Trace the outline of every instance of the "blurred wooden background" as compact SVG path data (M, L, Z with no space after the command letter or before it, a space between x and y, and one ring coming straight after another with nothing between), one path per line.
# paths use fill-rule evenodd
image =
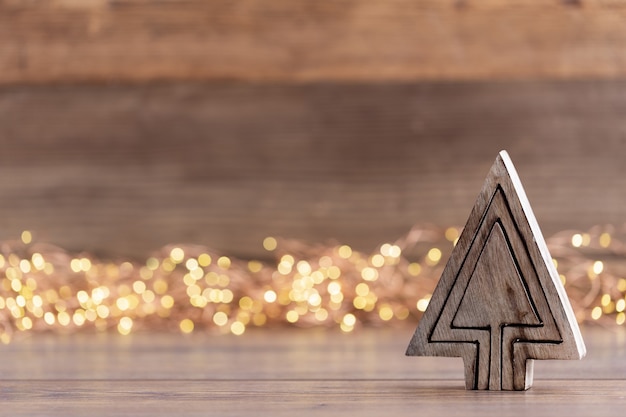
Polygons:
M141 257L169 242L200 243L239 256L261 256L261 240L269 234L313 242L341 241L365 250L400 236L414 224L463 225L497 151L507 149L516 165L544 233L626 220L626 2L615 0L462 0L320 1L81 0L0 0L0 240L17 238L22 229L32 230L36 237L76 251L88 250L100 255Z

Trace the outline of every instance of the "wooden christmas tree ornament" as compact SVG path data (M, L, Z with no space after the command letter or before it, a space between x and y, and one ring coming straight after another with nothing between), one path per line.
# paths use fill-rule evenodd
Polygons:
M587 353L571 306L515 169L507 153L503 150L498 156L488 175L463 231L444 269L436 289L408 347L406 354L410 356L432 356L463 357L466 389L513 390L527 390L533 383L533 359L581 359Z

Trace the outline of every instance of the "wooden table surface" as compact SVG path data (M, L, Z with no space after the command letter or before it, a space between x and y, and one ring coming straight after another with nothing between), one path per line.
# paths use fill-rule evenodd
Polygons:
M507 415L552 416L620 416L626 406L626 328L585 327L583 331L589 354L583 361L538 361L535 365L535 382L531 390L524 392L465 391L461 359L404 357L404 351L414 328L388 329L359 329L350 335L332 331L294 329L249 331L240 337L197 334L186 336L175 334L136 334L125 337L111 334L33 335L0 348L0 415L20 416L189 415L241 416L248 415L289 416L329 415L372 416L386 415L469 416Z

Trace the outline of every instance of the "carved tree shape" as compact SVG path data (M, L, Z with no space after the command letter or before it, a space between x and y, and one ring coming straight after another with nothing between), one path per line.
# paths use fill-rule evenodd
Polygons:
M448 261L426 311L407 349L407 355L434 356L458 356L464 359L466 389L512 390L523 390L531 387L533 374L533 359L581 359L585 354L585 346L568 299L515 170L506 152L502 151L491 169L466 225Z

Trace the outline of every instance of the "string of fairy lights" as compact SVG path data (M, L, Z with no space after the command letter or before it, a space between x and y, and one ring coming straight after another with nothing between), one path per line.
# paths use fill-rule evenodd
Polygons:
M24 231L19 240L2 242L0 246L0 342L9 343L16 335L32 332L74 332L89 329L100 331L114 330L124 335L141 330L191 332L206 331L243 335L248 328L288 326L310 327L314 326L337 327L344 332L351 332L361 326L398 325L408 321L417 321L425 310L449 254L461 230L457 228L416 227L396 242L383 243L371 253L360 252L347 245L308 245L304 242L267 237L262 243L270 261L236 259L202 246L192 245L167 245L143 262L115 262L99 260L91 256L72 254L58 247L33 240L32 232ZM562 231L546 240L579 322L593 322L608 326L625 325L626 316L626 224L621 226L598 226L584 232Z

